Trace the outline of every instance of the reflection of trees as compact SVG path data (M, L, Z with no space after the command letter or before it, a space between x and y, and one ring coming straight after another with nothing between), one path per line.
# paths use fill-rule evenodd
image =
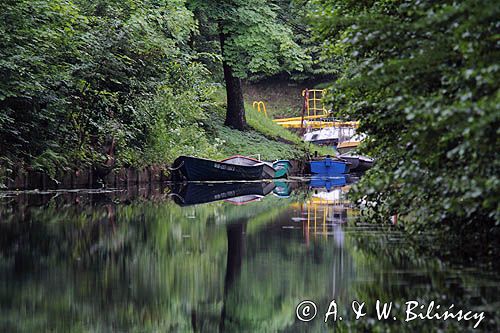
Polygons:
M495 303L498 286L484 283L475 276L462 272L440 271L443 267L439 261L421 257L414 249L394 240L399 236L389 230L348 228L341 242L332 241L336 232L345 232L343 228L328 227L329 238L318 235L306 243L300 222L291 222L294 212L286 206L290 202L267 196L262 202L241 206L219 203L180 208L172 203L134 203L127 206L115 205L111 202L83 209L69 207L47 206L23 212L23 222L0 223L0 331L167 331L250 331L323 332L327 328L320 318L333 296L344 308L353 299L372 301L376 299L401 303L417 297L426 302L446 296L445 304L455 303L456 307L471 308ZM356 321L347 320L335 325L337 331L430 331L436 322L415 321L405 327L399 322ZM295 306L304 298L318 302L319 316L312 322L303 325L295 320ZM496 331L494 326L480 325L485 331ZM296 229L281 229L282 225L295 224ZM369 315L373 320L375 313L370 311ZM462 321L457 328L466 327Z
M47 206L31 209L18 216L30 216L21 222L0 223L0 329L32 331L51 329L63 331L84 330L108 331L114 329L133 330L191 330L212 331L218 329L222 306L227 249L226 226L254 215L256 223L251 223L254 229L259 229L266 213L273 215L287 206L286 202L271 198L268 202L254 203L241 207L220 203L181 208L171 203L135 203L128 206L116 206L109 202L101 206L85 208Z
M401 239L401 235L390 228L385 229L373 228L370 232L349 234L346 246L351 254L356 267L356 280L352 285L352 297L366 301L368 308L373 310L368 313L366 320L354 321L351 315L349 320L335 325L339 332L364 331L397 332L434 332L439 330L449 332L464 332L471 331L475 321L465 322L457 322L451 319L445 322L441 321L415 320L408 323L403 323L404 318L405 302L412 300L416 300L427 306L432 300L446 309L453 303L456 310L463 309L475 311L487 311L486 318L492 319L489 324L484 319L476 331L492 332L497 331L500 320L498 313L498 284L492 283L490 279L483 280L479 277L462 271L449 268L443 263L436 259L425 257ZM399 321L376 321L375 302L378 298L383 302L392 302Z
M304 243L301 228L297 229L292 232L282 232L281 225L291 220L290 212L284 212L280 216L276 216L266 228L260 229L257 233L247 235L245 242L244 259L241 266L239 275L233 283L233 287L228 291L226 302L225 327L228 332L248 331L253 332L271 332L294 329L295 321L295 307L302 299L309 299L320 300L323 307L332 294L332 269L337 269L337 264L342 253L340 249L333 248L331 243L324 239L315 240L308 246ZM342 273L343 281L339 283L347 287L349 270L345 269ZM312 327L314 323L304 326L299 326L295 328L299 331Z
M2 281L0 296L2 307L0 326L23 331L43 331L47 328L68 331L83 328L99 331L149 329L191 329L191 313L198 312L204 314L201 318L219 316L222 291L223 271L226 248L225 233L206 222L220 207L202 207L196 211L197 218L186 217L181 209L171 203L159 204L135 204L110 210L106 205L90 212L59 211L48 208L34 212L32 222L2 224L0 250L2 254L0 265ZM12 270L16 266L23 267L22 271Z
M242 221L242 222L231 224L226 227L228 244L227 249L227 254L226 273L224 283L224 297L221 315L221 319L219 328L220 332L225 330L225 323L227 315L227 298L230 291L233 287L234 282L238 274L240 273L244 249L244 234L246 227L246 221Z

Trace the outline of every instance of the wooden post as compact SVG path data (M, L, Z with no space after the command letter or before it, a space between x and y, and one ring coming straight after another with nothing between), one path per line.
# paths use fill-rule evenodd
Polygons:
M301 117L300 131L300 135L301 137L304 133L304 122L305 112L307 111L309 104L309 92L307 88L303 91L304 100Z

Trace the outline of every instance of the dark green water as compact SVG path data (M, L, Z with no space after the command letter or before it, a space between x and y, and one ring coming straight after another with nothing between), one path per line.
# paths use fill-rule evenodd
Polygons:
M4 194L0 201L0 332L219 332L313 332L336 331L340 332L385 331L399 332L470 331L477 320L413 320L405 323L405 302L415 299L426 306L433 300L446 310L453 303L455 310L484 311L484 318L477 327L479 331L498 332L500 303L499 280L495 273L482 270L469 263L457 267L419 254L398 229L390 225L378 226L357 223L357 213L345 199L345 189L334 188L328 193L321 189L311 189L305 184L294 184L292 193L271 193L263 198L245 197L238 201L220 201L196 205L181 206L182 200L173 201L169 188L141 189L100 193L76 192ZM316 318L309 322L299 322L295 308L303 300L315 301L318 310ZM388 320L377 320L375 306L376 299L393 303L393 312ZM342 320L323 322L329 304L334 298ZM366 316L356 320L350 304L354 300L365 303ZM228 198L231 191L225 190L223 198Z

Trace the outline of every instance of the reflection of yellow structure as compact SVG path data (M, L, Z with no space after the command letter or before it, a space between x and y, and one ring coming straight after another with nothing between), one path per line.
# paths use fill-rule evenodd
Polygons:
M352 208L351 203L345 197L345 193L349 191L350 186L346 186L330 191L321 190L314 193L308 200L303 203L297 203L292 206L300 216L299 219L302 223L303 232L307 243L311 234L315 236L320 235L327 237L333 235L334 228L338 228L338 225L346 224L351 218L359 214L357 210Z
M349 200L344 199L332 200L322 198L318 197L313 197L308 203L312 205L348 205L350 204Z
M262 101L254 101L253 103L253 107L254 109L257 108L257 110L259 113L263 112L267 118L267 113L265 103Z

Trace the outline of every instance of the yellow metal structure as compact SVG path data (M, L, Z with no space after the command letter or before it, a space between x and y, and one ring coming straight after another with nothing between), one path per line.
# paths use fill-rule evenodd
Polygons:
M329 127L350 127L359 128L359 121L344 122L346 121L307 121L303 125L300 119L296 120L283 119L280 121L276 121L277 124L286 128L298 128L305 127L309 128L318 129Z
M360 125L358 121L351 121L347 122L343 121L334 121L322 120L330 115L326 109L322 101L322 97L326 93L325 89L306 89L302 91L302 95L304 98L304 107L303 116L277 119L272 120L284 128L306 128L319 129L327 127L352 127L356 128ZM254 108L255 106L257 102L254 102Z
M302 119L302 117L290 117L292 118L287 118L273 119L274 122L280 123L292 121L301 121ZM304 120L308 120L319 119L326 117L323 115L317 115L315 116L304 116Z
M257 110L259 113L263 112L267 118L267 113L265 103L262 101L254 101L252 106L253 106L254 109L257 108Z
M306 108L307 116L326 116L328 113L322 102L322 98L326 91L325 89L307 89L302 91L302 96L306 98ZM307 97L306 95L307 92Z

